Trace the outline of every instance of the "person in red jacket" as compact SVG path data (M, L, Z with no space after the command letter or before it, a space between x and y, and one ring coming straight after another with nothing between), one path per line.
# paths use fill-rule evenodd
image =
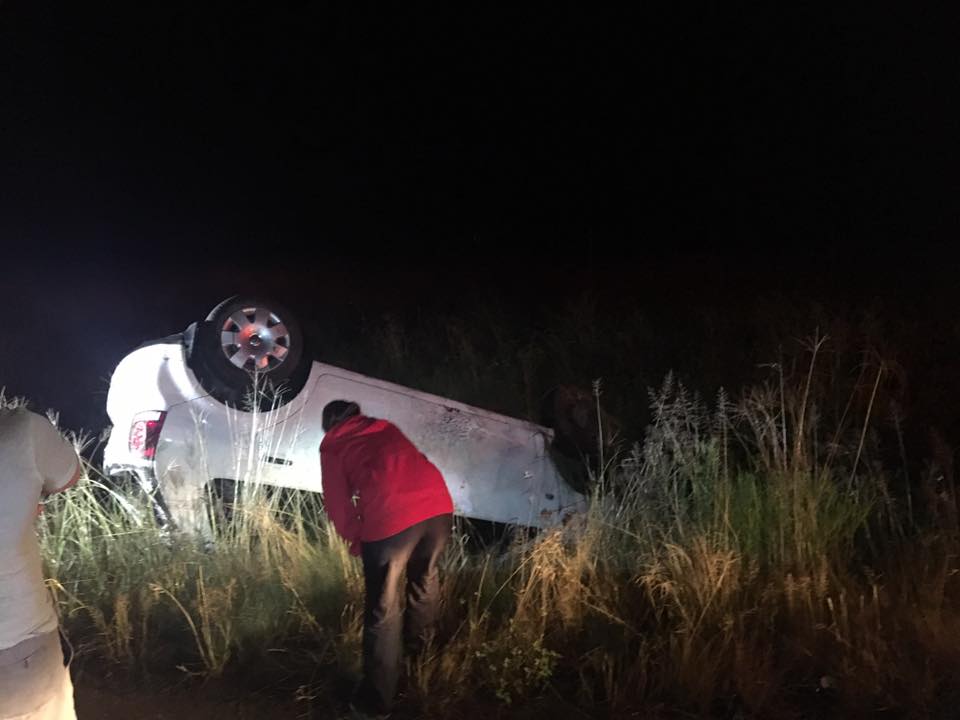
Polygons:
M451 535L453 503L445 482L438 468L390 421L364 416L356 403L338 399L325 405L322 415L323 437L320 447L321 469L325 508L338 534L349 543L351 553L362 557L365 583L365 604L363 638L363 679L352 704L363 712L388 713L392 706L399 674L401 643L413 654L423 649L436 615L439 598L438 560ZM407 577L405 613L400 615L400 579L405 569Z

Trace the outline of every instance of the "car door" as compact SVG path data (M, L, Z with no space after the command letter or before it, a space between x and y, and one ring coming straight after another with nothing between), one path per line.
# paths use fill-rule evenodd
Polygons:
M312 376L307 385L308 398L296 422L287 429L288 437L296 437L295 449L290 455L291 485L308 489L322 489L319 456L322 408L330 401L340 399L357 402L365 415L386 419L397 425L442 472L452 496L457 514L479 519L544 527L557 521L564 506L578 503L582 499L565 486L546 451L550 431L530 423L480 409L434 395L316 362Z

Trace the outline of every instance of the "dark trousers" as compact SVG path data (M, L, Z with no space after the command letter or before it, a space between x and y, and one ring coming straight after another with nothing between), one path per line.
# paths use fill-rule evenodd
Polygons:
M360 704L381 712L389 711L393 702L400 671L401 643L413 654L422 650L437 614L439 595L438 561L452 531L452 515L446 514L428 519L385 539L361 544L365 586L365 607L363 637L363 679L358 695ZM406 569L406 610L401 614L401 578Z

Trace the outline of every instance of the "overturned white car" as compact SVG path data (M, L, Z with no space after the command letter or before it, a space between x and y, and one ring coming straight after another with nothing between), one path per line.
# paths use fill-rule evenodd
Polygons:
M548 450L554 435L548 428L317 362L306 356L301 329L290 313L274 302L234 296L217 306L204 321L192 324L184 333L142 345L124 358L112 374L106 408L114 427L104 451L104 470L108 476L133 478L155 497L164 514L181 528L204 533L210 529L205 505L213 488L231 495L242 482L323 493L318 447L322 438L321 411L333 399L357 401L365 414L393 421L444 474L458 515L479 520L546 528L585 508L586 498L563 479Z

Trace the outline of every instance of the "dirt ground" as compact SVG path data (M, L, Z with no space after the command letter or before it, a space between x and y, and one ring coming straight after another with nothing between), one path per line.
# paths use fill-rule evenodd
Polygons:
M295 701L292 695L285 696L236 687L230 688L211 684L193 683L177 685L161 684L156 687L124 686L122 682L94 677L81 671L74 679L77 720L336 720L352 718L344 701L330 701L329 695L323 699ZM479 718L486 720L531 720L542 717L567 717L590 720L593 716L566 705L558 705L554 708L492 705L466 714L459 714L460 720ZM425 717L420 709L400 700L390 720L420 720ZM630 713L625 718L653 717Z
M339 716L335 713L321 714L305 703L284 703L266 698L243 698L207 697L202 691L157 693L138 690L125 693L91 686L83 683L78 683L75 688L75 703L78 720L251 720L255 719L270 720L311 720L325 717L334 718Z
M346 717L345 707L330 707L329 701L324 705L306 700L296 701L292 693L282 694L259 691L252 687L244 688L197 682L186 683L156 682L151 685L125 683L118 679L99 677L88 669L74 674L74 697L78 720L322 720Z
M84 657L73 663L71 667L77 720L338 720L352 718L347 702L359 679L348 669L341 671L325 666L308 666L265 662L215 679L189 674L181 668L162 672L141 670L133 672L121 666ZM505 705L490 693L476 692L465 705L461 697L455 709L445 706L443 698L431 697L428 711L412 689L404 687L407 678L401 679L391 720L425 720L452 717L462 720L538 720L544 717L580 720L621 717L625 720L664 720L689 719L690 715L678 715L660 707L656 712L624 710L616 716L599 706L592 711L576 706L562 696L558 688L546 689L534 699Z

